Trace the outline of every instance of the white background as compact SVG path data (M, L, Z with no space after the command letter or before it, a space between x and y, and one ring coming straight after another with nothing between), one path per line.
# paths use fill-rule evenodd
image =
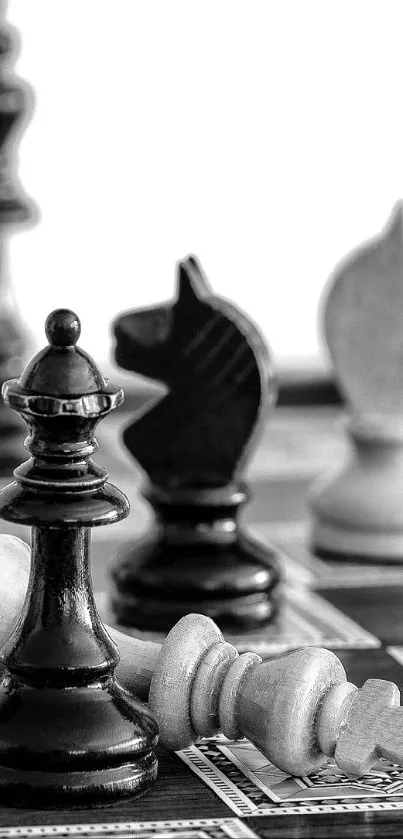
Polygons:
M317 331L317 305L328 274L347 251L382 228L396 200L403 195L403 95L402 62L403 2L395 0L134 0L9 0L8 19L19 28L22 44L17 70L35 90L36 110L20 144L20 178L41 209L41 222L30 231L14 236L11 247L11 269L17 302L39 345L43 343L43 321L52 307L67 306L77 310L83 322L82 345L102 362L110 351L109 322L117 312L172 297L176 261L192 251L198 255L215 291L231 298L253 316L267 336L279 364L323 365Z

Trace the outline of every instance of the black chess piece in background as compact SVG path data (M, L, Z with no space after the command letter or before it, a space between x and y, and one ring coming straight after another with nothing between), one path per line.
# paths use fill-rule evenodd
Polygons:
M153 630L167 630L184 614L194 610L209 615L224 628L253 626L272 619L278 599L278 564L272 551L251 539L238 521L238 512L248 498L248 490L241 476L248 456L275 400L276 391L268 349L255 325L232 304L214 295L193 256L179 264L177 300L172 304L123 314L115 321L116 359L119 366L167 384L168 392L160 401L126 428L123 435L125 445L144 470L149 480L143 494L155 510L156 524L141 540L134 539L119 551L111 566L112 583L111 606L119 623Z
M0 684L0 792L7 804L45 806L64 801L100 801L120 795L133 795L145 791L156 776L157 762L153 750L157 737L157 726L147 707L120 687L113 675L119 656L96 611L90 575L90 528L116 522L128 515L127 497L107 481L107 472L90 459L98 447L93 433L98 422L122 402L123 392L106 382L92 359L75 345L81 331L78 317L68 310L58 310L48 317L45 330L50 344L27 365L20 378L4 383L3 392L6 403L25 418L30 433L26 444L32 457L15 471L15 481L0 491L0 518L32 526L32 566L28 592L18 625L0 650L0 659L7 671Z
M23 193L15 173L15 165L17 132L31 108L32 95L28 87L10 73L10 62L15 57L17 36L14 29L0 21L0 385L10 377L20 375L28 349L27 333L23 326L12 295L12 287L9 281L7 259L7 243L10 233L33 219L36 214L36 209ZM8 476L14 467L27 456L23 446L23 425L19 417L15 416L0 399L0 476ZM0 19L4 11L4 4L0 3Z

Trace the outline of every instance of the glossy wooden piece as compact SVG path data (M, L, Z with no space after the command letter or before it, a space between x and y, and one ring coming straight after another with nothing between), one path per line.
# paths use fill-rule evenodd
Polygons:
M35 211L32 204L23 193L15 172L15 161L16 133L30 107L31 94L26 85L10 73L10 64L15 50L16 32L10 27L0 21L0 228L0 385L9 378L20 374L28 348L27 334L16 307L8 274L8 258L7 250L10 233L33 218ZM22 445L24 428L20 419L4 405L0 399L0 476L8 477L13 468L26 456ZM0 17L4 6L2 2L0 10Z
M304 776L314 771L329 757L333 757L341 769L348 775L361 776L382 756L397 763L403 763L403 711L397 686L390 681L368 678L360 691L348 682L341 662L331 651L318 648L308 648L287 654L263 663L258 655L250 653L239 655L208 617L189 614L173 628L162 645L138 640L108 627L108 632L120 649L119 678L128 690L149 699L149 704L159 723L161 743L168 749L177 750L189 746L200 736L209 737L221 729L230 740L247 736L272 763L288 774ZM9 539L0 548L3 562L0 566L0 582L8 582L14 594L4 611L0 632L7 632L22 598L29 564L26 546Z
M123 437L125 445L144 470L149 480L143 492L155 512L155 526L140 540L134 540L120 549L111 569L112 583L111 603L118 620L126 625L159 630L168 630L178 618L190 611L202 612L212 617L223 627L249 626L270 620L277 606L279 571L274 553L251 538L239 522L239 512L248 499L248 489L242 481L242 471L275 397L275 387L268 351L255 325L233 305L213 294L196 259L191 257L179 264L177 300L172 304L124 314L115 321L116 360L122 367L165 383L169 392L126 428Z
M157 774L157 763L153 748L157 740L157 726L148 709L120 686L113 676L120 655L100 621L95 605L90 574L90 527L117 522L129 513L126 497L107 481L107 472L90 459L97 447L93 434L97 422L122 402L122 390L106 383L91 358L76 346L81 327L77 316L68 310L58 310L48 317L46 331L50 346L40 353L26 367L19 380L11 380L2 387L5 401L25 418L29 433L25 443L32 457L15 472L16 481L0 491L0 517L32 526L32 562L27 594L18 624L1 649L1 660L7 671L0 686L0 793L16 806L38 803L45 806L65 800L100 800L145 792Z
M330 282L323 313L325 338L340 386L346 397L349 415L347 427L351 442L351 456L333 473L320 479L310 496L313 518L312 540L315 551L323 557L356 558L371 561L403 562L403 366L403 333L400 314L403 302L403 226L402 205L398 204L382 234L353 253L337 268Z

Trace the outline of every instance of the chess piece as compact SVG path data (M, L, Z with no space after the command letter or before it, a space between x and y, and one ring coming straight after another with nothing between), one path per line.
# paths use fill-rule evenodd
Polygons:
M15 34L11 27L0 24L0 385L10 377L19 375L23 366L23 360L27 352L27 337L14 301L7 268L7 241L11 231L31 220L34 214L33 206L23 193L14 172L15 148L15 133L29 107L31 98L28 88L10 74L9 66L15 40ZM8 476L12 470L26 455L23 445L23 434L24 430L22 421L0 401L0 476Z
M44 806L68 799L93 801L144 792L156 776L157 764L153 750L157 737L157 726L147 707L133 696L129 696L113 677L119 653L107 634L96 611L90 577L90 527L117 522L128 514L128 502L124 495L107 482L107 472L90 459L97 447L93 434L97 423L122 402L122 390L106 383L92 359L76 345L81 327L76 314L62 309L52 313L45 324L49 346L37 354L25 368L20 378L5 382L2 392L6 403L25 418L29 432L26 444L32 457L14 472L16 480L0 491L0 517L32 527L32 571L23 610L17 626L1 648L0 659L7 671L0 685L0 789L9 804Z
M324 304L324 329L327 343L339 383L346 397L348 416L348 430L352 445L352 451L346 462L334 473L318 481L311 496L313 519L312 541L315 552L325 558L403 562L403 329L401 315L403 303L403 236L402 205L398 204L382 235L354 252L337 268L331 280Z
M134 539L120 550L111 567L112 587L111 604L118 621L124 625L166 631L181 616L192 610L205 613L227 628L263 624L273 616L278 600L278 565L273 551L253 541L239 522L238 514L249 493L241 475L252 446L265 422L275 398L275 387L268 351L255 325L230 303L214 295L194 256L179 264L177 300L172 304L123 314L115 321L116 359L120 366L166 384L169 393L126 428L122 437L126 446L150 479L143 494L155 511L156 525L140 540Z
M246 736L276 767L291 775L300 776L309 775L332 756L341 770L355 777L366 773L381 756L398 763L403 763L403 710L400 706L400 692L395 684L381 680L367 680L360 691L347 681L343 666L335 654L326 649L310 648L301 649L264 662L254 653L239 654L224 638L210 619L196 615L188 615L173 628L164 643L153 668L149 693L149 704L158 721L161 743L171 749L185 748L199 736L210 737L219 729L231 740ZM144 660L141 669L144 674Z
M175 750L189 747L199 736L212 737L220 728L231 740L246 736L275 766L292 775L307 776L332 756L345 773L356 777L365 774L381 756L403 765L403 711L397 686L384 680L368 679L360 690L347 681L343 666L333 652L318 648L300 649L264 662L254 653L239 654L223 637L217 626L207 616L189 615L180 620L161 644L139 640L108 627L108 632L120 650L120 660L116 671L120 682L131 692L148 700L158 721L162 746ZM29 549L13 537L0 537L0 588L10 593L1 611L0 639L6 636L20 609L28 579L29 567Z

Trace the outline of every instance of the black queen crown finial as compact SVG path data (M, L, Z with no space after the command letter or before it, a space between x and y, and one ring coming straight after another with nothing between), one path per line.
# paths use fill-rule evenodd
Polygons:
M81 324L76 314L68 309L59 309L49 315L45 324L45 333L49 343L54 346L63 347L68 347L76 345L81 333Z
M157 725L147 709L118 685L113 673L120 656L97 615L90 575L90 527L120 521L130 510L126 497L107 481L109 474L90 459L97 446L94 435L96 423L122 402L123 390L107 383L91 357L75 345L80 333L80 319L66 308L52 313L45 324L49 345L35 356L18 379L6 382L3 387L4 401L24 417L30 431L25 443L32 457L14 472L16 480L0 492L0 518L32 526L32 569L28 592L19 623L0 651L6 674L0 685L0 793L4 788L13 803L53 802L67 797L93 799L144 792L156 775L157 763L153 750L157 737Z

